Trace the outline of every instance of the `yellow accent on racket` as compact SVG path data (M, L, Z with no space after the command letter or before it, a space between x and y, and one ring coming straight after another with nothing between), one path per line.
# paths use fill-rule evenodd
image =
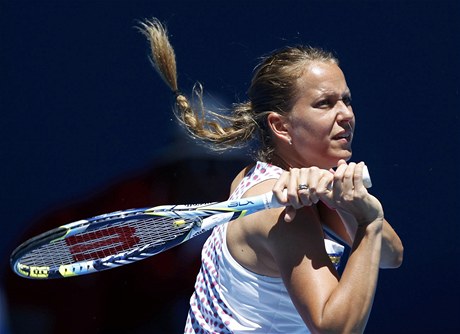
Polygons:
M174 221L173 224L175 227L180 227L185 224L186 224L186 221L184 220L176 220L178 221Z

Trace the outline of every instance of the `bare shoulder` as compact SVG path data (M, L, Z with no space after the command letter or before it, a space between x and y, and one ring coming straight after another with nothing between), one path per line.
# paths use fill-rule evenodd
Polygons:
M243 266L252 271L267 276L278 277L282 276L282 271L287 271L301 262L307 252L311 257L320 258L325 261L330 261L324 251L323 234L317 211L313 206L299 210L294 221L288 223L284 222L284 208L265 210L237 220L229 224L227 235L227 242L228 248L233 257ZM271 191L277 179L270 179L256 185L247 191L244 196L254 196Z
M237 262L247 269L262 275L271 276L279 276L278 272L271 256L267 248L267 237L270 229L277 221L284 209L279 208L277 209L264 210L238 219L229 223L227 231L227 246L230 253ZM243 196L244 197L259 195L271 191L277 179L269 179L255 185L248 190Z

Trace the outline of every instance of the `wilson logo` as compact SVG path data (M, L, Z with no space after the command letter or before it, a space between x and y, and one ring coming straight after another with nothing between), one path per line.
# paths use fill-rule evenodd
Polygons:
M101 230L93 231L69 237L65 241L75 261L85 261L103 258L107 256L114 255L124 251L127 251L138 243L140 239L135 234L136 228L127 226L122 227L119 226L115 227L109 227Z

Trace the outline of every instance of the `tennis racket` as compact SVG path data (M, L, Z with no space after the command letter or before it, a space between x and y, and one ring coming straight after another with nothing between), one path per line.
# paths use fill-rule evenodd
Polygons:
M153 256L185 242L217 226L259 211L284 206L277 201L272 192L261 195L233 200L202 204L168 205L119 211L77 221L61 226L27 240L13 251L10 260L13 271L20 276L32 279L52 279L78 276L102 271L135 262ZM363 179L366 187L371 187L369 175L366 168Z

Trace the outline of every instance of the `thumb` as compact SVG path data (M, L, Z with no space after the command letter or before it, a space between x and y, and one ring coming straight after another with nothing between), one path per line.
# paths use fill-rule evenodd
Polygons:
M294 220L296 213L296 209L294 207L290 206L286 206L285 211L285 213L284 218L285 222L292 222Z
M345 161L347 160L341 159L337 162L337 166L339 166L343 164L344 164L348 163Z

